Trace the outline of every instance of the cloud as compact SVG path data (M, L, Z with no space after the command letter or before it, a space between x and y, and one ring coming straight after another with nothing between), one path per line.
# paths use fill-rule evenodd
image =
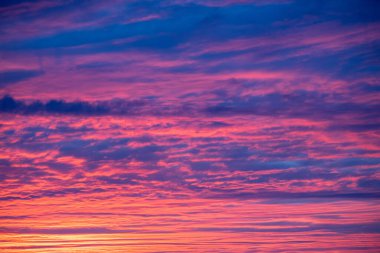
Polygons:
M0 219L1 252L53 250L67 252L78 250L98 252L152 251L163 252L227 252L306 251L325 252L376 251L379 247L379 152L380 108L379 97L380 1L348 0L325 1L315 0L123 0L104 1L56 0L0 1Z
M8 228L0 227L0 231L3 232L11 233L32 234L44 234L59 235L57 234L63 235L68 234L66 235L75 234L106 234L127 233L138 232L138 230L126 229L121 230L115 229L111 229L104 227L89 227L67 228L32 228Z
M287 227L269 228L245 227L223 228L224 227L210 228L200 228L199 231L222 231L227 233L232 232L240 233L251 232L263 232L270 233L277 232L302 233L314 231L329 232L345 234L349 234L366 233L372 233L376 234L380 233L380 223L365 223L361 224L355 223L357 224L303 224L299 225L295 224L296 226Z
M232 97L225 100L227 101L206 108L206 112L210 115L252 115L257 115L283 117L308 118L318 120L325 120L333 118L340 115L350 114L365 118L375 118L379 116L380 106L378 103L370 104L350 102L343 98L339 99L339 95L336 96L324 93L305 91L299 90L288 94L278 93L273 93L257 96Z
M28 114L58 114L81 115L91 115L95 116L104 115L137 115L139 114L138 110L142 108L145 104L145 102L140 100L140 101L115 100L91 103L83 101L69 102L62 100L50 100L46 102L35 101L30 103L26 103L22 101L16 101L13 97L5 95L0 101L0 112Z
M28 70L13 70L11 71L0 71L0 88L2 88L8 85L16 83L23 81L42 75L43 73L42 71Z
M378 129L378 124L368 121L379 116L380 104L376 102L372 103L359 103L347 101L343 98L339 99L340 94L334 96L323 93L299 90L289 94L277 93L271 93L263 95L253 96L220 97L220 100L225 100L214 105L208 105L207 101L204 105L174 104L170 106L165 105L163 102L154 98L148 98L137 100L127 100L117 99L106 101L97 101L93 102L79 101L69 102L62 100L50 100L46 102L41 102L37 100L27 103L23 101L16 100L12 97L7 95L0 99L0 113L37 114L61 114L95 116L109 115L130 116L147 115L158 116L173 116L180 115L189 117L195 115L221 116L226 117L230 116L243 115L274 116L284 118L301 118L319 121L330 121L338 117L342 117L346 115L351 115L358 118L361 122L354 124L350 123L342 125L334 124L330 126L331 130L348 129L359 131L366 130ZM220 127L229 126L224 123L217 123L213 122L208 127Z

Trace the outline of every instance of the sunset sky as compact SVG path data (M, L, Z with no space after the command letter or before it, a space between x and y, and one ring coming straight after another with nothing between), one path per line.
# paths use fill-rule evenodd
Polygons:
M380 252L380 0L114 0L110 1L90 0L1 0L0 5L0 253L134 252Z

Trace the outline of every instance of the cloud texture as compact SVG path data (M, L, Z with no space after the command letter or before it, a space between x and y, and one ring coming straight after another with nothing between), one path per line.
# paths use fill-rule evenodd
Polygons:
M195 252L377 252L380 246L380 228L378 214L380 210L380 85L380 35L379 2L370 0L299 1L295 0L226 0L96 1L19 1L0 1L0 223L1 251L10 252Z

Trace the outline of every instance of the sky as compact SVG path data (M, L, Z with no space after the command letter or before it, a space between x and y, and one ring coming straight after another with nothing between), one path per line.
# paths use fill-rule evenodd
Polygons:
M125 252L380 252L380 1L374 0L119 0L106 1L94 0L1 0L0 9L0 251L8 253Z

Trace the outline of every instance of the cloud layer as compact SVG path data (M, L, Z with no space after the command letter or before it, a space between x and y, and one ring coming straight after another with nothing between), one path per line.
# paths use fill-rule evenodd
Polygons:
M321 1L275 0L268 1L254 0L178 0L144 1L127 0L101 1L20 1L0 1L0 221L1 252L75 252L235 252L375 252L379 249L380 171L380 140L379 66L380 36L379 2L370 0Z

